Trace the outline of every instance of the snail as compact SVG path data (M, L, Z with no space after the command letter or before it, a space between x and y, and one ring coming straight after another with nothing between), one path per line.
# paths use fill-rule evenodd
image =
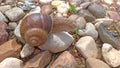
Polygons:
M57 18L52 18L51 16L38 13L34 13L34 14L27 15L25 18L23 18L20 28L20 33L23 40L30 45L35 46L39 46L44 44L47 40L50 33L53 32L68 31L74 30L76 28L74 24L70 22L73 22L69 20L64 18L59 18L55 17Z

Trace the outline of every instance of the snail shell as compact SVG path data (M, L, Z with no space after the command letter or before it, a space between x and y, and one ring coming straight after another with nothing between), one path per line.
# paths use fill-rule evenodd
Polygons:
M38 46L43 44L47 41L48 37L48 35L51 31L52 27L52 20L50 16L46 15L42 15L39 13L33 13L35 14L31 14L25 17L22 21L20 28L20 32L22 37L24 41L30 45L34 46Z

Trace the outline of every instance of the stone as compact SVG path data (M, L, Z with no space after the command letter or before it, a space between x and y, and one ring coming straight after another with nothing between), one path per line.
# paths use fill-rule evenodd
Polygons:
M14 30L17 26L17 23L15 22L9 22L8 25L9 28Z
M28 61L27 62L24 67L25 68L45 68L46 64L47 66L50 61L52 56L52 55L49 51L45 51L45 52L38 54Z
M102 0L103 2L109 5L111 5L115 2L112 0Z
M106 16L106 10L104 9L105 8L100 5L96 3L92 4L88 7L88 9L94 16L98 18L102 18Z
M2 29L0 29L0 45L1 45L7 41L8 39L8 32L6 30Z
M84 1L82 0L70 0L70 4L75 5L79 5Z
M85 9L92 3L90 2L82 2L84 3L80 4L80 7L84 9Z
M84 58L97 58L98 54L98 50L94 39L90 36L87 36L80 38L76 43L75 45L77 49L82 55Z
M41 13L43 14L50 15L52 12L52 6L50 5L43 5L41 8Z
M40 0L38 1L42 4L46 4L51 2L53 0Z
M64 1L59 0L55 0L51 2L51 5L55 7L56 7L61 4L66 2Z
M36 6L36 8L29 10L31 11L27 14L37 13L40 13L41 11L41 10L40 6Z
M112 46L118 49L120 48L120 44L118 40L114 39L116 38L108 32L105 27L104 24L101 23L98 27L97 29L101 40L102 42L111 44Z
M87 23L85 19L83 18L85 17L80 17L75 20L76 24L75 22L76 26L77 27L82 29L85 28L86 23Z
M22 59L23 58L24 58L31 55L34 51L35 48L29 45L30 44L25 44L22 49L20 53Z
M95 20L96 18L87 10L81 10L77 13L82 17L84 17L87 22L91 22Z
M8 22L8 20L2 13L1 11L0 14L0 21L4 22Z
M1 21L0 24L0 29L6 30L7 26L7 24L6 23Z
M67 51L66 51L62 53L53 63L50 68L77 68L77 63L75 59L71 53Z
M15 39L12 39L8 41L0 46L0 62L6 58L9 57L18 57L21 50L21 45L17 43Z
M11 57L4 59L0 64L0 68L23 68L23 61L19 59Z
M61 4L57 6L57 12L63 14L67 14L69 9L69 4L65 3L61 3Z
M103 58L107 64L108 64L112 67L116 67L120 66L120 52L114 48L112 47L113 46L107 43L104 43L102 47L102 54Z
M71 14L73 15L70 15L68 19L71 20L75 21L79 16L80 15L75 14Z
M113 11L109 11L107 12L110 18L114 20L120 20L120 16L117 12Z
M88 58L86 61L86 67L89 68L97 68L95 67L100 68L112 68L104 62L98 59L92 58Z
M74 39L72 35L71 35L67 32L60 32L58 33L52 33L50 34L47 42L43 45L39 46L40 49L44 50L48 50L52 52L53 53L55 53L60 52L65 50L73 43Z
M11 5L15 4L15 0L4 0L4 3L7 4Z
M6 13L4 12L12 8L10 5L3 5L5 6L0 6L0 11L4 14Z
M17 7L15 7L11 9L6 11L5 14L11 21L17 21L21 19L25 14L23 10Z

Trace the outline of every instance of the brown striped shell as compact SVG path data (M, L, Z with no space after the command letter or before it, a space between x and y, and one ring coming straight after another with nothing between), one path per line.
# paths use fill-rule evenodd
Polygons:
M34 46L38 46L44 44L47 40L48 39L48 35L50 32L52 28L52 20L50 16L46 15L42 15L39 13L33 13L35 14L31 14L25 17L22 21L20 28L20 32L22 37L24 41L30 45Z

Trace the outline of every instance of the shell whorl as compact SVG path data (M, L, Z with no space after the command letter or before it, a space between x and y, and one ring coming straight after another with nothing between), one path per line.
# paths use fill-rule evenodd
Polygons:
M34 46L38 46L43 44L47 41L48 35L50 32L52 28L52 24L53 26L52 21L52 20L50 16L44 15L39 14L41 13L34 13L36 14L31 14L25 17L22 21L20 28L20 32L22 37L24 41L30 45Z

